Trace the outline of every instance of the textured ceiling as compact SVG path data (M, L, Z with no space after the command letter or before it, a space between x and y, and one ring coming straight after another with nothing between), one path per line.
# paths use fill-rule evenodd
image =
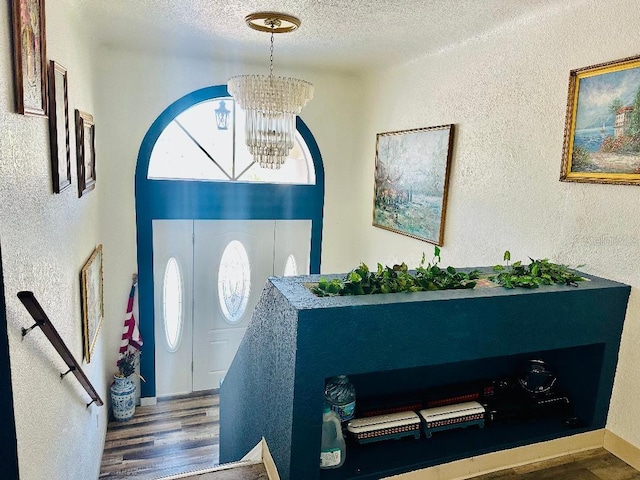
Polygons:
M257 11L280 11L301 17L302 27L294 33L275 35L275 61L285 64L294 62L305 66L358 71L375 66L387 66L403 62L466 42L504 28L510 28L585 2L585 0L363 0L350 1L330 0L239 0L230 2L225 0L55 0L67 4L99 42L114 46L147 50L178 52L185 55L226 57L250 60L267 60L269 53L269 35L249 29L244 22L245 15Z

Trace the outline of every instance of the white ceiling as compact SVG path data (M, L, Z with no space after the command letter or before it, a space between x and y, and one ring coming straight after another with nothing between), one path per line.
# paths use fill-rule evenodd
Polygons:
M357 71L376 66L388 66L433 53L487 35L504 28L511 28L580 4L586 0L382 0L234 0L54 0L66 3L99 42L120 47L171 52L199 56L205 55L268 62L269 50L269 34L250 30L244 22L245 15L257 11L279 11L298 16L302 21L301 28L293 33L275 35L275 65L296 63L311 67Z

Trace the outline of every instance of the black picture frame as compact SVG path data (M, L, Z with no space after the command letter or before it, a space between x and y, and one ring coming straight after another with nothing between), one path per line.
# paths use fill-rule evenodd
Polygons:
M71 170L68 100L68 89L67 70L61 65L52 60L49 64L48 74L49 78L49 118L52 176L52 182L53 192L57 194L71 186Z
M78 190L78 197L81 197L95 188L96 180L95 155L95 126L93 116L77 109L75 111L76 135L76 154L77 168Z

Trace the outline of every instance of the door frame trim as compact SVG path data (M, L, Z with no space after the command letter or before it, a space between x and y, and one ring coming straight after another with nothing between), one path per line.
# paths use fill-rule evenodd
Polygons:
M229 96L226 85L218 85L201 89L188 94L168 106L151 125L142 142L138 156L135 174L135 192L137 243L137 256L139 280L139 312L140 332L145 341L145 350L155 351L152 231L152 220L157 219L311 219L311 247L309 272L320 273L325 178L322 158L318 145L310 130L300 117L296 117L296 128L306 143L312 158L315 171L316 183L311 185L270 184L231 182L211 182L176 180L149 180L147 176L151 154L156 141L169 123L182 112L193 105L212 98ZM155 371L155 354L142 354L140 365L141 374L148 380L141 385L141 397L152 397L156 396Z

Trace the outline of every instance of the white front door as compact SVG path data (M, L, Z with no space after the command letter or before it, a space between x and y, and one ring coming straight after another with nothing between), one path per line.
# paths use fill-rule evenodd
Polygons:
M240 343L266 280L273 272L274 220L231 221L195 221L194 270L196 280L194 294L194 351L193 390L217 389L231 362Z
M189 393L192 392L192 377L191 373L192 355L192 333L193 321L191 304L192 300L193 258L193 220L153 220L153 253L155 329L156 391L158 397Z
M236 353L268 277L287 273L300 275L309 273L311 220L188 220L184 221L154 221L154 285L156 321L156 348L157 396L164 396L218 388ZM162 287L166 270L173 271L174 267L168 263L172 257L189 266L181 267L184 274L183 301L184 319L190 323L183 325L179 346L173 352L166 338L163 306L166 299Z
M276 220L275 224L274 267L273 276L305 275L309 274L311 244L311 220ZM291 270L295 265L295 271Z

